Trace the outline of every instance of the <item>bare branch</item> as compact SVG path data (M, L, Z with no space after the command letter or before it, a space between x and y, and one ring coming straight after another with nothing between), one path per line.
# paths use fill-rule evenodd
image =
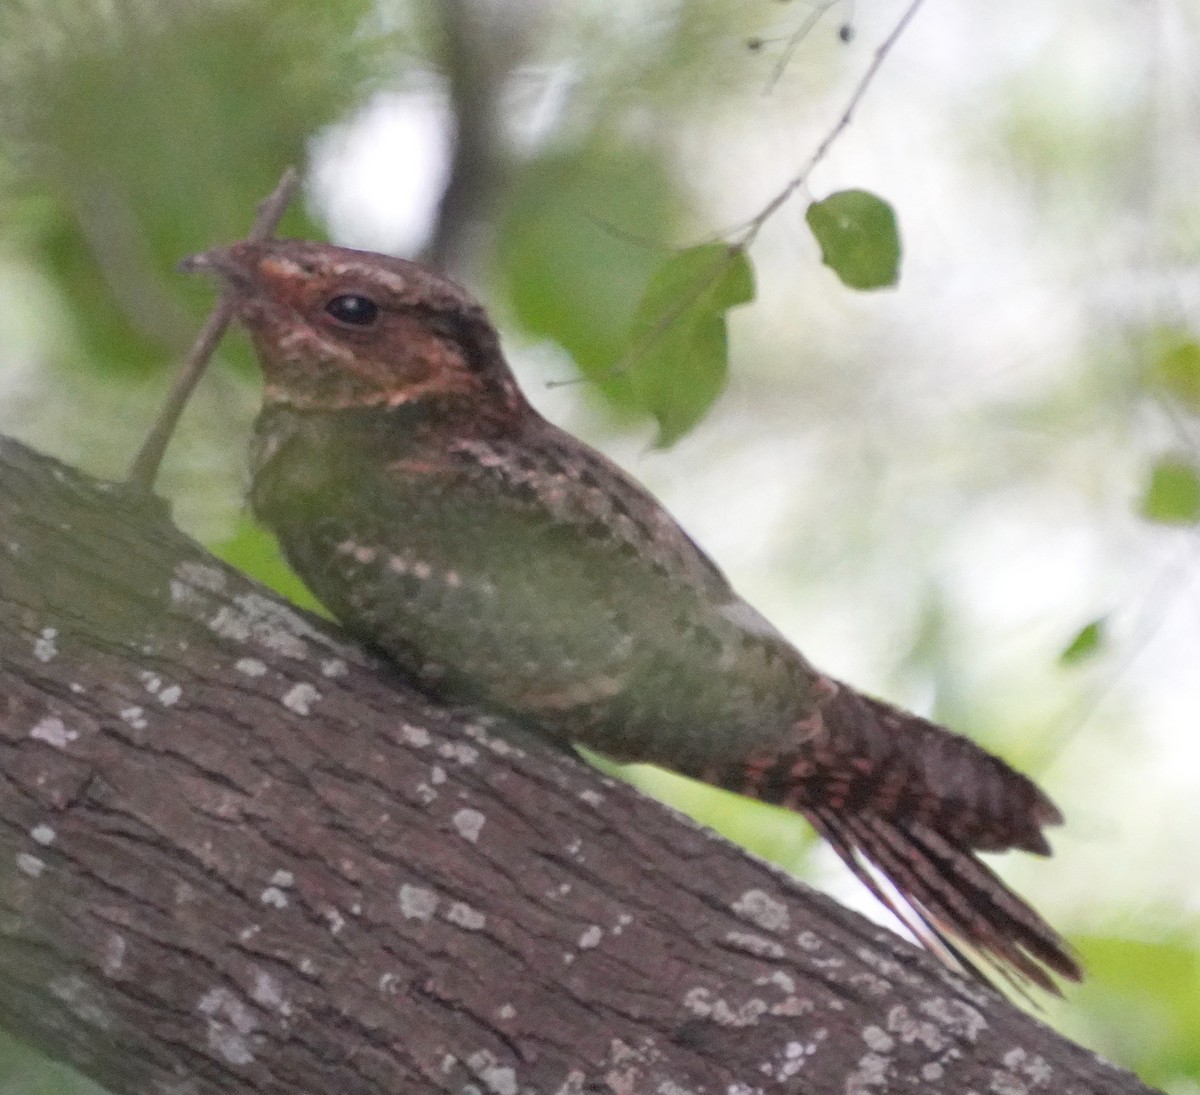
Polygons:
M234 306L232 291L226 290L219 298L182 364L176 380L154 424L131 466L127 486L133 491L147 494L151 492L166 448L186 404L232 319ZM259 205L256 218L248 239L261 241L270 238L294 196L300 176L294 167L287 167L273 192Z
M860 79L839 119L826 135L805 165L767 205L749 221L736 231L739 236L737 243L747 248L757 236L763 226L807 181L812 172L824 159L833 145L850 124L858 107L886 59L925 0L913 0L887 37L876 50L870 64Z
M326 623L295 610L201 550L137 497L0 439L0 954L0 1025L124 1095L404 1095L408 1093L713 1093L1019 1091L1075 1095L1141 1095L1149 1090L899 939L580 761L478 711L444 708L421 696Z

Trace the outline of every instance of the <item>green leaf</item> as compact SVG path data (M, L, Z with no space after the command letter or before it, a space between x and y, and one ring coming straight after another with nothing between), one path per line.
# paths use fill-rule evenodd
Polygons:
M822 261L833 270L846 286L861 290L889 287L897 283L902 249L895 214L889 203L866 191L854 189L837 192L820 201L811 203L806 213L806 220L822 251Z
M1173 331L1160 337L1158 346L1154 351L1149 373L1149 381L1190 410L1200 412L1200 344L1186 332Z
M1080 630L1059 656L1060 663L1065 666L1072 666L1090 659L1099 652L1105 639L1106 619L1102 617L1090 622Z
M1185 459L1176 457L1167 457L1160 460L1152 470L1150 482L1142 499L1141 512L1149 520L1165 524L1190 524L1200 521L1200 477L1192 463Z
M713 242L674 254L655 271L635 313L627 349L616 369L628 374L637 404L656 418L660 432L656 443L663 448L677 441L704 417L724 388L727 377L726 310L754 299L754 277L749 259L741 248Z

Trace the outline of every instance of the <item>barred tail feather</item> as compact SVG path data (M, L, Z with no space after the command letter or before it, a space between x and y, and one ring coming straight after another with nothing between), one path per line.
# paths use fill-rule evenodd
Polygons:
M1078 981L1082 972L1060 935L974 854L1019 849L1046 856L1051 852L1042 828L1062 821L1059 811L1035 783L961 735L820 676L812 691L820 699L774 748L741 763L703 773L709 782L803 813L858 879L926 945L986 981L967 953L967 948L1019 986L1028 983L1058 993L1052 974ZM886 878L903 903L897 901L879 881Z
M907 826L864 815L840 815L828 809L804 810L805 815L854 874L915 936L932 949L948 952L955 962L980 979L987 981L957 943L965 943L999 971L1019 983L1030 982L1052 993L1060 992L1047 969L1069 980L1079 980L1082 972L1061 937L984 863L967 850L917 823ZM875 868L895 889L907 907L902 907L885 891L869 868Z

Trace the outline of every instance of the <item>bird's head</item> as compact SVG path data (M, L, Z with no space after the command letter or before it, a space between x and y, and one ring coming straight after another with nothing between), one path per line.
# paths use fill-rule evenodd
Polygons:
M305 410L337 410L397 405L432 399L461 400L493 411L518 410L525 405L500 350L497 335L481 306L458 284L416 263L369 252L298 240L235 243L184 259L181 269L217 274L233 291L237 316L250 333L265 376L265 402Z

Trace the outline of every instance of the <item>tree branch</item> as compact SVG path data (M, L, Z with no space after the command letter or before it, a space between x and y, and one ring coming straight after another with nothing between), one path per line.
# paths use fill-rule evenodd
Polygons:
M70 1063L120 1095L376 1095L428 1091L517 1093L1021 1091L1072 1095L1148 1090L909 945L625 786L479 712L438 708L345 640L334 626L295 610L203 551L167 523L152 504L0 439L0 984L0 1025Z
M130 469L128 486L131 490L146 493L151 491L168 444L186 404L232 319L235 308L233 293L227 288L221 295L189 351L159 414ZM270 238L291 202L299 183L299 174L295 168L289 166L284 171L274 190L259 206L254 223L248 235L249 240L261 241Z

